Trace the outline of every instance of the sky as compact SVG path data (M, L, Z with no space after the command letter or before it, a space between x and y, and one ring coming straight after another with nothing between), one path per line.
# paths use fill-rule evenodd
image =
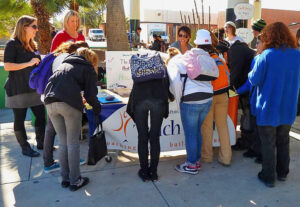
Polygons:
M185 11L190 11L195 8L194 7L194 0L140 0L140 3L141 11L145 9L155 9ZM295 10L300 11L300 4L299 0L261 0L262 6L262 8L277 9L291 10ZM216 13L219 11L225 10L227 6L227 0L204 0L204 8L205 12L208 12L208 8L209 4L211 7L211 11L212 13ZM126 15L127 16L129 16L130 4L130 0L123 0L124 2L124 7ZM197 6L199 11L201 8L201 0L196 0ZM254 0L249 0L249 4L250 2L252 5Z

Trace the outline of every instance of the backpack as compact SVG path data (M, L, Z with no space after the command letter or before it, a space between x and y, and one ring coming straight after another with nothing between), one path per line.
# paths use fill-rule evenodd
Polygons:
M215 95L221 94L225 92L229 89L230 83L230 72L227 65L217 54L211 53L210 55L214 60L219 70L219 76L216 80L212 81L214 92Z
M181 102L182 101L184 101L184 92L186 84L187 78L198 81L212 81L217 79L219 75L219 71L217 66L216 63L213 58L211 58L209 54L203 50L198 48L193 48L185 53L185 54L181 56L182 63L184 64L187 72L186 74L180 74L180 77L184 77Z
M201 49L197 49L193 48L193 49L188 51L183 55L182 56L183 64L185 65L187 73L186 75L192 80L206 81L210 81L215 80L218 78L219 74L218 69L215 62L210 56L208 53Z
M156 53L148 55L150 54L143 55L137 54L132 56L130 60L130 66L131 70L132 78L134 82L143 82L155 79L162 79L166 77L166 67L164 62L158 52L154 52Z
M47 84L48 84L48 80L52 74L52 64L54 60L56 57L53 53L49 53L51 54L46 55L37 67L33 69L30 75L29 82L29 84L30 88L35 89L36 89L36 92L40 94L43 94Z

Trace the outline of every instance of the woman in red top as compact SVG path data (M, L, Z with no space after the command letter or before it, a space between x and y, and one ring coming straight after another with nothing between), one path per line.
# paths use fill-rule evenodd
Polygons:
M85 41L85 40L84 36L80 33L78 32L80 27L80 17L78 12L71 10L64 15L64 19L63 24L64 29L56 34L54 38L53 39L51 47L51 52L52 52L59 46L64 42L70 41L74 42L79 41Z

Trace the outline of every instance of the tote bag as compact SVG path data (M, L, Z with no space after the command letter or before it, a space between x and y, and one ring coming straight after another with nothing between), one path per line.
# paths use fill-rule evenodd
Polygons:
M105 133L102 126L102 123L100 123L100 132L99 129L99 124L96 130L96 134L94 134L91 138L89 143L88 158L88 165L94 165L105 156L107 155L107 147L106 142Z

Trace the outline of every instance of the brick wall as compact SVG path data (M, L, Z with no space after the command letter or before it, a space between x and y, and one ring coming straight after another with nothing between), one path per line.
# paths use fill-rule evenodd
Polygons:
M263 8L262 11L262 17L267 23L268 24L275 22L280 21L286 24L287 25L291 24L293 22L300 22L300 11L282 10L271 9L267 9ZM225 11L220 11L218 14L218 25L219 27L223 27L225 22ZM299 29L300 28L300 24L298 25L297 25L289 27L294 34L296 34L297 29ZM248 26L250 29L251 22L250 20Z

